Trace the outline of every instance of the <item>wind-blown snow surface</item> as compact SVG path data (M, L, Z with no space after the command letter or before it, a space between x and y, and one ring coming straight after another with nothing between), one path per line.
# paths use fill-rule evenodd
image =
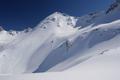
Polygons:
M108 10L97 13L91 13L82 17L75 17L69 16L65 14L57 12L49 16L45 19L37 26L33 29L27 29L23 31L6 31L4 30L0 31L0 71L1 77L0 75L0 80L35 80L39 79L50 80L63 80L67 79L71 80L75 79L80 80L78 79L89 80L118 80L120 79L119 75L120 73L119 69L120 65L119 59L120 59L119 49L120 51L120 14L120 7L119 3L115 3L111 5L111 6ZM26 73L32 73L30 74L24 74ZM46 72L44 73L39 73L41 72ZM13 75L15 74L20 74L18 75ZM56 78L54 77L52 76L56 76Z

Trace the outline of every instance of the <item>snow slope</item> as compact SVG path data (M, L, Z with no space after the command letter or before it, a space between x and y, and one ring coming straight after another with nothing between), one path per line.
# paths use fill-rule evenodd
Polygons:
M19 75L19 74L14 76L8 75L0 75L3 77L0 77L1 80L40 80L38 79L43 80L67 80L65 79L72 80L81 80L79 79L86 80L119 80L120 78L120 69L119 71L120 64L119 59L120 61L120 47L117 47L119 48L109 50L109 51L104 52L104 54L100 54L96 55L88 60L74 67L69 69L69 70L61 72L53 72L34 74L27 74Z
M41 22L35 28L31 29L26 29L22 31L9 31L1 30L0 33L0 80L36 80L40 78L40 79L49 80L57 80L55 79L65 80L65 78L69 79L70 80L77 79L89 80L87 79L100 80L118 80L120 79L119 75L120 71L119 72L120 62L119 63L120 56L119 52L120 48L120 14L120 3L118 2L114 2L108 9L104 11L92 13L89 14L81 17L76 17L70 16L66 14L58 12L56 12L46 18ZM46 73L41 73L41 72L45 72ZM56 76L56 78L54 77L52 76Z

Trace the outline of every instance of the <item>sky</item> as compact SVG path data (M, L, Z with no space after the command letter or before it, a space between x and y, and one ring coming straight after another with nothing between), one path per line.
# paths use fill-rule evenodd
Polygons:
M105 9L115 0L0 0L0 26L7 30L22 30L29 27L35 27L41 21L46 17L55 12L60 12L68 14L72 16L81 16L87 14L91 12L100 11Z

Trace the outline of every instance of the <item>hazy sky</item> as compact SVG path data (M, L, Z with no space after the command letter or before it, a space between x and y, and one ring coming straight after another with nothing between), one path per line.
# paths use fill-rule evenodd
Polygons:
M81 16L88 13L96 11L99 11L107 8L114 0L0 0L0 25L4 27L4 28L8 30L10 29L21 30L28 27L33 27L35 26L42 20L46 17L54 12L58 11L61 12L66 13L70 15L77 16Z

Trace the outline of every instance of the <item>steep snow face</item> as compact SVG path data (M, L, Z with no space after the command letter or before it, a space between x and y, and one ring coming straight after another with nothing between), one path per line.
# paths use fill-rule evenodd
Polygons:
M69 61L62 65L62 67L58 67L54 69L55 64L56 65L62 62L64 63L65 60L73 58L73 59L77 59L75 58L82 56L86 53L87 54L86 50L87 52L89 49L102 42L107 41L113 38L117 35L119 35L120 31L119 32L120 26L119 28L120 24L120 21L119 20L108 24L104 24L94 27L88 26L87 28L79 30L74 36L72 36L66 40L64 40L64 41L61 45L57 47L52 51L51 51L47 57L42 63L39 67L35 72L39 72L48 70L53 67L50 71L60 71L68 68L74 65L72 64L71 63L74 60ZM65 67L63 67L69 64L70 61L70 64L67 68ZM101 50L101 52L105 50L107 48L105 48ZM117 44L116 42L116 46L118 46ZM74 63L75 65L75 62Z
M74 66L79 63L85 60L86 60L92 56L96 54L98 54L113 48L118 47L120 46L119 41L120 38L118 37L112 40L111 39L115 37L117 34L118 36L120 32L119 30L120 22L118 21L116 21L108 24L104 24L97 26L93 28L91 28L82 32L83 31L80 31L79 36L79 37L84 35L86 34L88 36L86 36L81 40L78 38L76 38L75 42L71 44L73 45L69 48L68 55L72 54L70 52L74 53L73 54L72 57L68 57L70 58L65 61L53 67L49 70L47 71L62 71L67 69L73 66ZM79 45L76 46L75 43ZM77 41L76 40L80 40L79 42ZM59 59L59 58L60 57L56 58ZM80 42L81 41L83 42ZM81 51L82 50L84 51ZM47 66L48 68L48 65ZM45 66L44 67L45 69Z

